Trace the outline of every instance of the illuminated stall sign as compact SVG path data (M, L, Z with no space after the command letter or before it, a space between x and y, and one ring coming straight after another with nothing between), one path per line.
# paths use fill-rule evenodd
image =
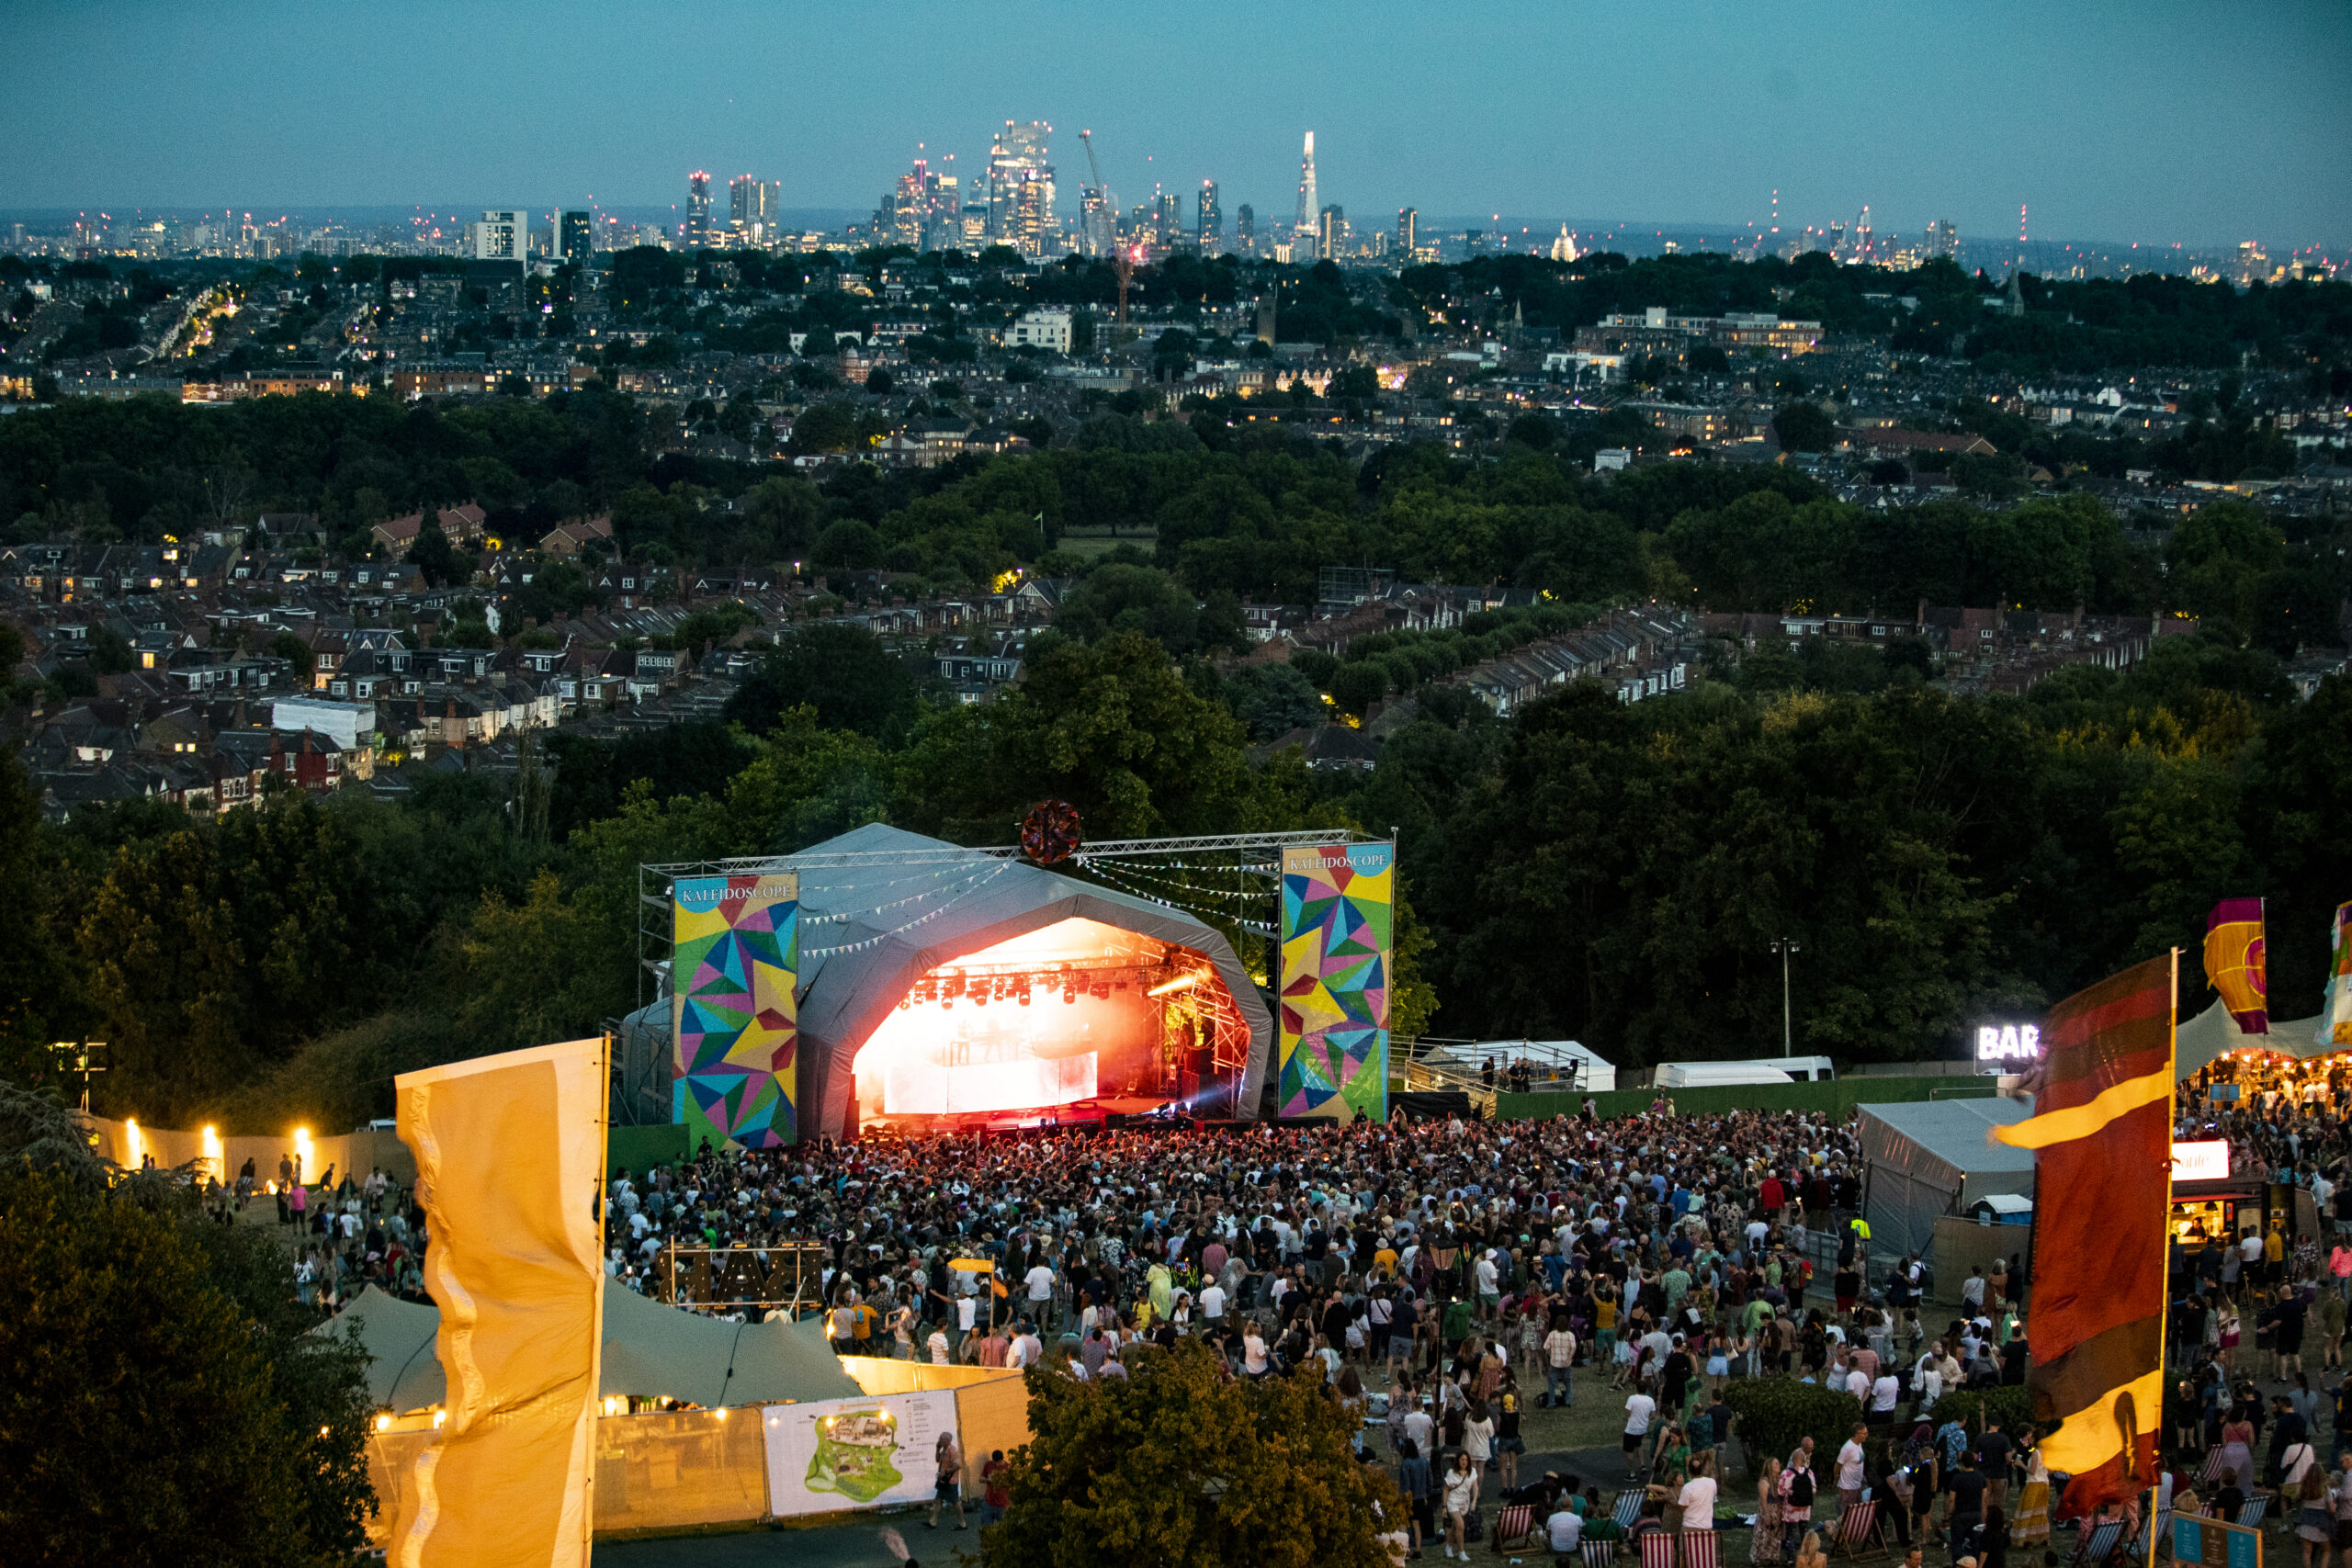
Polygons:
M2173 1180L2177 1182L2223 1179L2230 1176L2230 1146L2224 1139L2190 1142L2175 1142L2172 1145Z
M1978 1027L1976 1041L1976 1059L1982 1064L2031 1063L2041 1059L2041 1047L2039 1026L2031 1024L1987 1024Z

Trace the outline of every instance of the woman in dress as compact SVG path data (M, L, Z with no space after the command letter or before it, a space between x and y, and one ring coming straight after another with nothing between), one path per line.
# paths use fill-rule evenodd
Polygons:
M2317 1568L2324 1568L2334 1534L2334 1519L2325 1474L2318 1464L2307 1466L2295 1490L2298 1507L2294 1532L2301 1541L2304 1568L2314 1568L2314 1552L2317 1557Z
M1471 1559L1466 1548L1465 1519L1477 1506L1480 1480L1477 1468L1466 1451L1456 1455L1453 1468L1447 1472L1443 1491L1445 1518L1446 1555L1450 1560L1459 1556L1464 1562Z
M2021 1549L2041 1548L2049 1540L2051 1523L2051 1488L2049 1473L2037 1447L2029 1448L2024 1454L2025 1478L2009 1533L2009 1544Z
M1779 1486L1782 1467L1778 1458L1766 1457L1758 1487L1758 1510L1751 1540L1751 1562L1758 1567L1781 1561L1783 1522Z
M2235 1367L2235 1355L2242 1331L2242 1320L2233 1302L2224 1296L2215 1320L2217 1332L2216 1358L2224 1369L2233 1377Z
M2245 1416L2242 1408L2233 1410L2222 1427L2221 1439L2222 1453L2220 1472L2225 1475L2233 1472L2240 1485L2248 1484L2256 1474L2253 1452L2255 1435L2253 1425Z

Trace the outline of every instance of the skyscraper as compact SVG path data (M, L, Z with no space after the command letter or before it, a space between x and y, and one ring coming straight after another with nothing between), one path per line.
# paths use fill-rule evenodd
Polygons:
M528 213L522 209L485 209L480 221L468 225L469 251L473 259L520 262L526 259L528 242Z
M1256 243L1254 207L1245 202L1238 208L1237 213L1236 249L1244 255L1254 255Z
M757 238L771 237L777 224L781 187L780 182L763 182L748 174L734 178L729 184L730 226L737 233Z
M1054 231L1055 172L1049 161L1048 141L1052 127L1043 120L1017 122L1008 119L992 143L988 174L988 196L992 237L1033 255L1042 254Z
M593 250L593 219L590 211L582 209L567 209L560 214L559 233L560 259L566 263L585 264L590 260Z
M1956 224L1951 220L1932 220L1928 229L1926 251L1929 257L1957 257L1960 241Z
M1413 207L1399 209L1396 220L1396 242L1397 250L1408 258L1418 247L1418 209Z
M1294 243L1304 243L1312 247L1319 213L1315 160L1314 133L1310 130L1306 133L1294 227Z
M690 246L707 245L711 238L709 177L707 173L699 170L690 175L687 213L683 231L683 239Z
M1349 232L1342 208L1337 204L1320 209L1315 243L1316 252L1322 259L1336 259L1346 248Z
M1198 200L1198 217L1196 238L1199 247L1204 254L1214 254L1222 250L1222 222L1217 186L1214 181L1204 180Z

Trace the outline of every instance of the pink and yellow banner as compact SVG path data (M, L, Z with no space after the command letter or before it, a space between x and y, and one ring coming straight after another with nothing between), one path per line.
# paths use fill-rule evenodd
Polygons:
M2218 991L2244 1033L2267 1034L2268 1031L2264 904L2258 899L2222 899L2211 913L2202 962L2210 984Z

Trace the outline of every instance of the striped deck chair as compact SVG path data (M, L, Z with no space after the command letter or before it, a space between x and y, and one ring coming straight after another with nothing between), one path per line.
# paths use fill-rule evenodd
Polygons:
M1532 1534L1533 1527L1532 1504L1511 1504L1502 1506L1489 1538L1491 1548L1497 1554L1521 1546Z
M2243 1528L2260 1529L2262 1521L2269 1507L2271 1497L2267 1493L2247 1497L2236 1523Z
M1586 1540L1580 1543L1580 1553L1585 1568L1612 1568L1616 1542L1608 1540Z
M1680 1531L1682 1568L1718 1568L1718 1551L1716 1532L1712 1529Z
M1621 1534L1630 1533L1633 1526L1639 1517L1646 1495L1645 1488L1634 1486L1620 1492L1614 1501L1611 1517Z
M1841 1512L1835 1520L1831 1533L1831 1554L1854 1559L1883 1553L1885 1549L1877 1526L1878 1499L1871 1498L1860 1502Z
M2097 1568L2113 1556L2121 1539L2123 1521L2116 1518L2098 1523L2083 1531L2075 1552L2070 1561L2070 1568Z
M2206 1459L2198 1474L2196 1483L2197 1489L2201 1492L2209 1490L2219 1481L2224 1459L2224 1450L2218 1447L2209 1450Z
M1662 1528L1643 1532L1639 1538L1642 1568L1677 1568L1676 1537Z

